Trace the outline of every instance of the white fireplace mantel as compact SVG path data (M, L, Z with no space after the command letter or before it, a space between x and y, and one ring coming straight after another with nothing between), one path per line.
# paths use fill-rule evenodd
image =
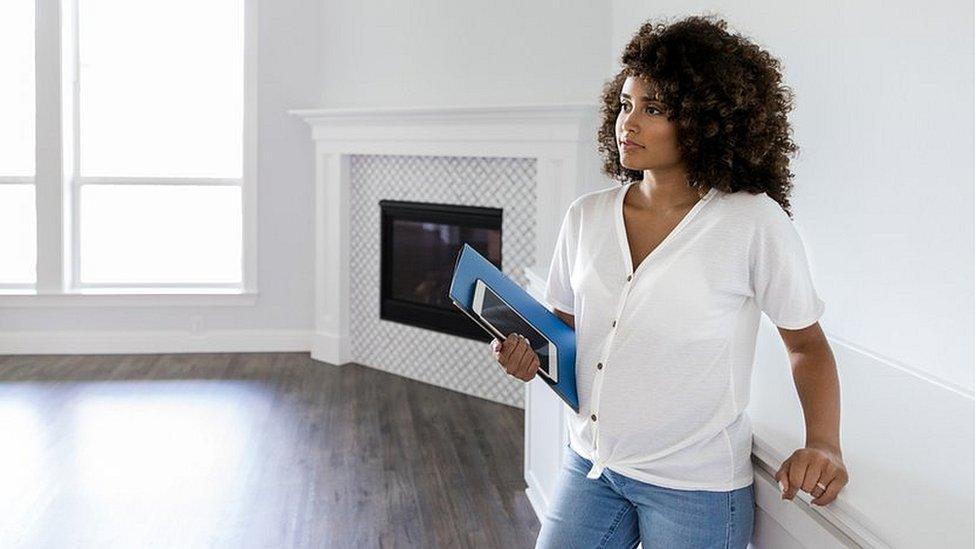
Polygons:
M595 142L599 106L587 104L559 104L555 105L534 105L352 109L301 109L288 111L309 123L315 146L316 177L315 184L315 321L311 358L337 365L350 361L349 320L349 155L402 155L536 158L537 164L537 193L535 274L544 276L542 269L548 266L562 216L569 205L599 173Z

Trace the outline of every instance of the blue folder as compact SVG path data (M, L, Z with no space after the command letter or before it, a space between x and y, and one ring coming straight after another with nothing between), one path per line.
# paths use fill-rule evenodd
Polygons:
M541 375L537 376L549 385L575 412L579 412L575 372L576 344L575 331L503 273L498 268L465 242L458 255L449 292L450 297L456 306L466 312L472 320L480 325L481 321L473 311L473 302L475 282L479 278L516 310L537 330L557 346L558 384ZM490 333L486 327L480 326Z

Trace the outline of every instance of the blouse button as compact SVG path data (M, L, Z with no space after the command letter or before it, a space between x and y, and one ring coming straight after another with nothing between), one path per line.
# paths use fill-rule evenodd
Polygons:
M615 327L616 325L616 321L615 319L612 323L612 327Z
M597 365L597 369L600 370L601 370L603 366L602 363L598 363Z
M628 283L630 280L631 282L632 276L632 275L628 275L627 278Z
M594 414L591 415L591 420L595 422L597 419L596 415Z

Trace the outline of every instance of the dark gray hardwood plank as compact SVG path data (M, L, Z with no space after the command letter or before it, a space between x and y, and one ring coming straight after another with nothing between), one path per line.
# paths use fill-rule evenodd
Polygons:
M532 547L539 528L522 480L523 411L352 363L339 367L311 360L307 353L207 353L195 354L85 355L0 355L0 547Z

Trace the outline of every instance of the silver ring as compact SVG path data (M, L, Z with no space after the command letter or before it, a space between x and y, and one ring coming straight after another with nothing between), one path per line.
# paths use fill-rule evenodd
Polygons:
M826 490L826 486L821 483L822 482L818 482L817 481L816 486L822 488L820 489Z

